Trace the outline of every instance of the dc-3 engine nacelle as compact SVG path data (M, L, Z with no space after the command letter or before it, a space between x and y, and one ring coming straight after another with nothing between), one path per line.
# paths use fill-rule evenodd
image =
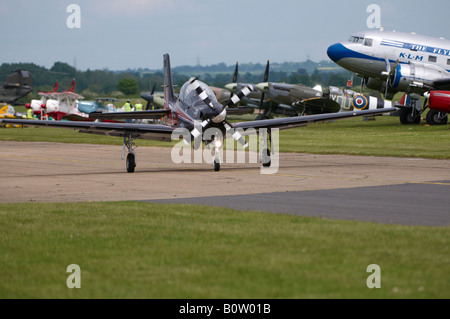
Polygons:
M370 89L378 91L383 92L386 94L384 99L391 100L394 96L399 90L391 87L393 86L388 85L388 89L386 92L386 81L384 81L374 78L364 78L364 86Z
M365 77L364 80L364 86L368 88L373 90L380 91L385 83L380 80L375 78L369 78Z
M434 81L440 78L444 78L448 75L445 70L431 65L427 66L410 63L408 64L398 64L395 70L393 75L389 80L389 86L399 91L407 91L408 88L415 88L422 89L432 88L433 81Z
M429 98L429 108L432 109L436 110L440 112L450 113L450 91L432 91L428 93L423 94Z

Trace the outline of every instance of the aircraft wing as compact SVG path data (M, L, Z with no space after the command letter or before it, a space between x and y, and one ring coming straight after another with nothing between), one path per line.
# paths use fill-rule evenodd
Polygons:
M38 126L63 128L79 130L80 133L88 133L102 135L123 137L131 134L133 138L166 141L171 141L171 135L174 130L171 126L155 124L142 124L120 123L102 122L68 121L54 121L32 120L8 119L0 119L0 122L8 124L21 124L27 126Z
M228 115L239 115L248 114L252 109L249 107L236 107L232 108L227 108L226 111Z
M339 112L341 107L337 102L327 98L317 97L318 98L313 98L307 99L297 102L297 106L301 108L302 107L304 107L307 114L315 114L332 113Z
M139 111L129 112L94 112L89 114L89 118L94 119L111 119L109 120L118 119L159 119L167 115L169 111L168 109L160 109L156 110Z
M354 111L335 113L331 113L314 115L291 117L282 118L274 119L260 120L236 123L233 124L233 128L237 129L238 128L246 129L251 128L259 129L260 128L274 128L285 129L304 126L315 123L328 121L347 118L358 116L366 116L393 112L399 109L392 107L394 108L386 108L374 110L360 111Z
M450 78L447 78L443 79L435 80L433 83L434 86L440 90L450 90Z

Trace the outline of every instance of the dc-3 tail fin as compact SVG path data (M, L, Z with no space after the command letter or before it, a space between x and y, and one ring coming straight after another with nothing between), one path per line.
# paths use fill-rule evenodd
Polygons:
M175 98L174 93L173 84L171 71L170 60L169 54L164 54L163 58L164 62L164 90L165 106L167 107L171 104L175 102Z

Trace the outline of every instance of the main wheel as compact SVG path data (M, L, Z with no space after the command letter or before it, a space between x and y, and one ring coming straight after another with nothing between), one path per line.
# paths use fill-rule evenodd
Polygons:
M133 173L135 170L136 165L135 158L135 154L131 153L128 153L126 161L126 166L128 174L129 173Z
M443 113L433 109L430 109L427 114L426 119L427 124L432 125L443 125L447 124L448 120L448 115L447 113Z
M220 162L216 160L214 160L214 171L219 171L220 169Z
M263 149L263 155L264 153L266 154L262 156L261 161L263 165L263 167L270 167L271 165L271 157L270 152L268 148L266 148L265 151Z
M420 120L420 116L416 111L412 112L411 113L411 109L403 109L403 107L400 111L400 120L401 124L419 124L421 119Z

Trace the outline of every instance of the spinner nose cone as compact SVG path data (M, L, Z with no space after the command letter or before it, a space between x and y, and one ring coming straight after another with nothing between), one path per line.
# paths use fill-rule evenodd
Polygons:
M327 49L327 54L331 60L337 63L340 60L345 57L345 55L348 50L340 43L336 43L332 45Z
M231 83L227 84L223 87L227 90L231 92L236 92L237 90L237 83Z
M262 82L264 83L260 83L256 85L256 88L262 92L267 92L269 89L269 83L267 82Z

